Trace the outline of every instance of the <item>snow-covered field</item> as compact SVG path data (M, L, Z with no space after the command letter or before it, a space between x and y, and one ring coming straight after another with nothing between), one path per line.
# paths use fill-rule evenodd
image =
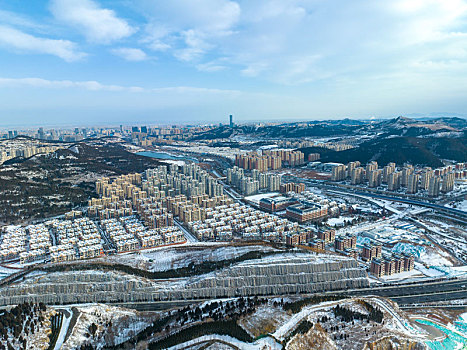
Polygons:
M259 201L264 198L268 198L277 196L280 194L277 192L269 192L271 193L266 193L254 195L246 197L245 196L245 200L258 204L259 204Z
M412 255L420 262L428 266L453 266L452 262L448 259L449 255L442 250L420 245L415 245L407 243L399 243L394 246L395 247L391 250L396 253L408 253Z
M344 217L340 216L336 218L329 218L326 223L329 225L334 227L339 226L343 226L346 220L351 221L352 219L348 217Z
M178 247L159 249L148 251L142 251L135 253L119 255L106 258L106 259L140 268L150 271L162 271L184 267L188 266L192 262L198 264L204 261L217 261L235 258L252 251L270 251L275 250L270 247L261 245L255 246L250 246L212 245L203 244L201 245L186 245L182 247Z
M332 340L325 343L335 349L363 349L366 342L373 342L384 337L393 337L400 340L409 339L423 341L424 335L412 326L404 314L400 312L396 305L391 302L381 298L364 298L364 300L383 312L384 316L384 323L377 323L373 321L359 320L356 319L350 322L344 322L340 317L336 317L332 310L338 305L354 312L360 313L367 316L369 312L357 299L352 298L336 301L325 302L315 305L305 306L301 311L295 314L287 321L280 325L273 334L274 338L281 340L285 339L302 321L307 320L315 325L320 324L320 329L325 329L322 333L327 335ZM344 339L339 335L346 334L349 339ZM294 347L294 349L306 349L302 347ZM322 349L319 347L313 347L313 349ZM314 332L314 336L320 335ZM308 339L301 339L302 342Z
M433 277L433 278L445 276L445 274L439 270L432 268L427 268L422 264L415 262L415 269L419 271L428 277Z
M450 204L451 205L445 205L447 206L455 208L459 210L461 210L467 212L467 199L463 199L465 200L459 202L455 202L455 204L454 205Z
M421 253L419 260L429 266L451 266L453 265L451 261L447 259L446 254L447 256L447 254L440 250L428 249Z
M0 266L0 279L2 279L18 271L17 269L9 268L2 266Z
M275 329L279 325L289 320L291 316L284 311L281 306L275 307L266 305L258 308L253 314L242 319L239 323L251 336L256 337L260 336L262 334L268 333Z
M196 349L196 345L201 344L201 348L205 349L204 345L214 342L218 341L219 347L210 347L207 349L232 349L232 347L226 346L222 347L221 343L225 343L231 345L236 349L249 350L258 350L262 349L275 350L279 350L283 347L270 337L262 338L251 344L250 343L246 343L235 338L225 335L221 335L213 334L209 335L203 336L169 348L171 350Z
M110 342L110 345L122 343L138 333L152 323L152 320L146 318L140 315L137 311L100 304L78 307L80 313L71 334L63 344L60 350L73 350L78 349L83 344L90 344L99 349ZM97 328L95 335L91 335L90 329L92 324L96 324Z
M423 275L420 271L413 269L415 270L401 272L396 274L386 276L382 276L381 279L382 280L386 282L397 281L399 281L411 278L418 277L423 277Z

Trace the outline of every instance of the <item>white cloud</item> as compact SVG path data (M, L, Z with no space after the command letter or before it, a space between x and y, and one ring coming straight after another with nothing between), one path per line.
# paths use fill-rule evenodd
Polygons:
M147 60L149 58L146 53L142 50L137 48L118 48L112 50L113 53L123 58L128 61L134 61L134 62Z
M108 85L102 84L96 81L81 81L59 80L50 80L39 78L0 78L0 87L4 87L17 88L22 87L45 88L57 89L68 88L82 88L87 90L98 91L143 91L143 89L139 87L125 87L117 85Z
M171 45L167 42L170 31L166 28L159 24L150 23L146 25L146 32L145 36L141 41L141 43L146 44L149 49L156 51L165 51L171 48Z
M185 86L180 86L176 87L171 87L155 88L148 90L150 91L160 93L164 92L165 93L170 92L180 94L190 94L221 95L233 97L239 96L243 93L238 90L222 89L204 88Z
M251 77L256 77L268 69L268 63L259 61L255 62L253 62L249 64L244 68L240 71L244 76Z
M75 44L73 42L66 40L60 40L37 37L7 26L0 25L0 45L4 46L11 49L28 52L54 55L63 59L69 62L78 60L84 57L84 53L78 51Z
M182 61L192 61L199 58L207 51L212 48L212 45L208 44L206 40L206 35L197 31L190 29L181 33L180 33L184 41L186 46L174 52L175 57Z
M10 11L0 10L0 22L4 25L10 25L16 27L22 27L37 30L43 32L45 32L48 27L41 23L41 24L37 23L28 17L23 15L18 14Z
M237 2L229 0L181 0L163 1L141 0L139 2L144 10L144 14L155 23L164 23L169 25L169 27L175 30L181 29L183 30L194 29L206 32L212 32L213 36L217 32L222 32L229 31L233 25L237 22L240 16L240 7Z
M149 23L146 27L146 37L142 40L153 50L165 50L172 49L175 57L183 61L196 61L219 46L213 43L221 38L233 35L232 28L240 18L240 6L236 2L228 0L187 0L155 1L141 0L141 4Z
M370 76L382 71L387 74L421 61L460 60L466 58L467 48L467 2L463 0L396 0L385 2L375 2L367 0L292 0L288 1L276 0L237 1L225 0L174 0L169 2L145 0L140 0L139 4L149 23L146 29L147 35L143 42L150 48L163 50L203 71L218 71L227 67L237 69L242 75L288 85L295 84L306 84L324 80L329 82ZM221 66L213 65L219 58L224 59Z
M118 18L116 14L113 10L100 8L98 4L90 0L52 0L51 6L51 10L53 14L58 20L75 27L83 33L89 42L106 44L128 37L133 34L136 30L129 25L125 20Z
M214 60L216 61L205 62L207 63L198 64L196 67L199 71L212 72L216 72L224 70L227 68L225 64L221 61L223 60Z
M146 88L135 86L109 85L94 81L82 81L60 80L51 80L39 78L4 78L0 77L0 88L21 88L25 87L36 88L62 89L67 88L78 88L93 91L135 92L154 93L166 93L189 94L210 94L230 96L236 96L242 93L241 91L237 90L221 89L205 88L185 86Z

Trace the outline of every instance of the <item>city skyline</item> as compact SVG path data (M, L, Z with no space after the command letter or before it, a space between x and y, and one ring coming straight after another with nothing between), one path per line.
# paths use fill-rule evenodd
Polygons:
M397 1L370 5L367 0L354 2L336 1L249 2L221 0L154 2L150 1L55 0L34 3L25 8L18 2L6 1L0 10L0 54L2 58L0 81L0 125L73 125L139 123L165 124L168 120L175 123L218 122L233 114L236 121L325 119L356 118L360 119L381 118L413 114L428 115L433 113L466 115L465 51L467 2L458 0L444 1Z

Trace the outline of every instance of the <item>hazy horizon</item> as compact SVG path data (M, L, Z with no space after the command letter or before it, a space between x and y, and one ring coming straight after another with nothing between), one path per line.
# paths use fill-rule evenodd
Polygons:
M134 120L107 122L81 123L78 121L74 123L67 122L61 123L45 123L38 121L25 124L0 124L0 130L6 131L14 129L25 130L37 130L40 126L48 129L52 129L56 128L60 129L93 127L98 128L118 128L121 124L125 127L142 126L162 127L176 125L181 126L215 125L219 124L228 125L229 115L227 115L222 118L210 121L187 121L185 122L175 121L171 123L167 122L163 119L159 122L156 120ZM234 117L234 123L243 124L272 123L295 123L304 122L337 121L346 119L360 121L376 121L393 119L399 117L403 117L420 120L424 120L435 119L444 117L449 118L458 118L467 119L467 115L462 115L455 113L434 113L422 114L412 113L414 114L361 118L346 117L338 118L296 118L274 119L267 120L265 119L239 120Z

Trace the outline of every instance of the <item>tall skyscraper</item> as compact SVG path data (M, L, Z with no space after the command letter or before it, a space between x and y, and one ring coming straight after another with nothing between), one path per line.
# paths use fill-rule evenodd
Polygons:
M413 174L414 170L413 166L411 165L406 165L402 170L401 185L403 186L407 186L409 177L409 175Z
M346 166L343 164L339 164L332 169L332 175L331 180L334 181L341 181L345 179L346 173Z
M369 175L369 187L377 187L381 185L382 181L382 171L381 169L377 169L372 171L371 171Z
M412 194L414 194L418 192L418 184L420 177L419 175L415 174L411 173L413 174L408 175L407 188L407 193Z
M395 171L395 163L388 163L383 169L383 183L387 183L389 175Z
M401 180L401 172L393 172L388 175L387 185L388 183L388 190L393 191L394 191L400 188Z
M350 178L352 177L353 170L361 165L359 161L352 161L354 162L349 162L347 165L347 177Z
M430 178L434 176L433 174L433 170L431 168L427 167L428 168L424 168L421 179L421 185L422 189L428 190Z
M371 172L377 170L378 168L378 163L376 161L372 161L366 165L366 179L369 180L370 180L370 176Z
M363 183L364 177L364 168L362 167L357 167L352 170L351 177L351 184L354 185Z
M445 193L452 191L454 188L454 183L455 175L452 171L451 173L448 173L442 176L442 181L443 179L441 191Z
M234 126L233 121L233 115L230 115L229 118L229 126L232 128Z
M440 178L437 176L432 176L434 177L430 177L428 183L428 195L431 197L437 197L439 196L440 186Z

